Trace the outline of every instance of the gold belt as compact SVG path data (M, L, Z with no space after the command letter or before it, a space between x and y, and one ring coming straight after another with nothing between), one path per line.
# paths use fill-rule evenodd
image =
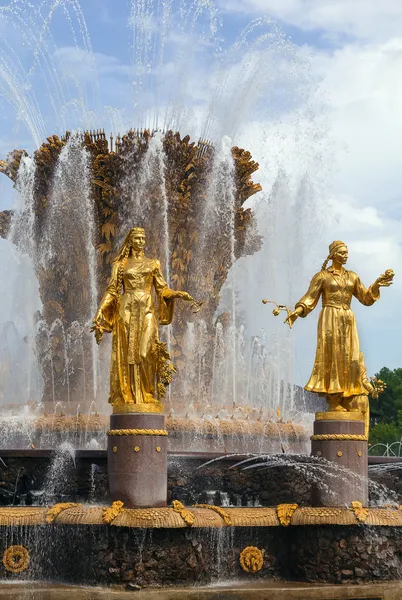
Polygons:
M341 309L342 308L346 310L350 310L350 305L346 303L332 304L334 303L327 303L322 305L322 308L328 307L332 307L337 309Z
M139 290L131 290L125 291L123 295L125 294L132 295L136 294L137 293L145 293L150 295L152 291L150 290L141 290L137 289Z

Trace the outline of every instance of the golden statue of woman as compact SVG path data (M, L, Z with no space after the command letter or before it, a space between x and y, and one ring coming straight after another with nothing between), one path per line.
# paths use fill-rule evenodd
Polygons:
M174 369L165 345L158 340L158 324L167 325L172 322L175 299L182 299L197 304L187 292L170 290L163 276L159 260L145 257L144 250L146 240L144 228L135 227L129 231L112 266L112 272L109 284L101 301L93 322L97 342L100 343L104 331L113 333L110 375L110 401L114 412L163 412L161 398L165 392L165 387L171 380ZM157 296L158 310L156 310L153 295L153 288Z
M318 323L317 346L314 366L310 379L304 389L309 391L325 395L330 411L340 411L357 410L353 406L353 399L357 396L367 395L362 370L359 340L355 317L350 307L353 295L365 306L371 305L380 298L380 287L391 286L394 275L393 270L388 270L383 274L366 290L357 274L344 268L348 258L348 247L341 241L334 241L329 247L329 254L322 267L321 271L314 275L307 292L297 303L285 322L292 326L297 317L306 317L316 306L321 296L322 307ZM327 269L327 264L331 259L332 265Z

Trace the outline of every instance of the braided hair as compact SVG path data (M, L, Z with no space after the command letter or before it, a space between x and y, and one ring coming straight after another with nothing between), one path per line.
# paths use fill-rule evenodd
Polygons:
M131 244L130 239L133 232L139 228L130 229L125 238L117 256L112 263L118 263L119 267L117 277L117 292L120 293L122 284L124 270L131 250Z
M321 268L322 271L326 269L327 267L328 262L333 259L334 254L335 255L337 248L338 250L341 246L345 246L347 245L343 242L339 240L335 240L330 244L329 249L329 253Z
M115 260L119 262L119 267L117 277L117 283L116 287L119 294L120 293L122 284L124 270L130 253L130 246L131 245L127 244L124 255L123 256L120 260L118 258Z
M322 271L326 270L328 263L332 258L332 256L333 255L329 254L326 259L323 263L321 268L321 272Z

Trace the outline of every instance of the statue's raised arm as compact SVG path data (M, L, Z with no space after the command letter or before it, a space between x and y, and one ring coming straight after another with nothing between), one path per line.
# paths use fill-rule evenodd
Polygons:
M163 276L159 260L145 256L144 249L146 240L144 229L137 227L129 231L112 266L111 279L95 316L93 329L99 344L105 331L113 333L110 378L110 394L109 401L113 406L113 412L162 412L162 398L165 393L165 386L170 383L174 369L166 346L159 341L158 330L159 324L167 325L172 322L175 299L181 299L191 302L196 311L201 306L187 292L170 289ZM157 309L155 305L153 291L157 299Z

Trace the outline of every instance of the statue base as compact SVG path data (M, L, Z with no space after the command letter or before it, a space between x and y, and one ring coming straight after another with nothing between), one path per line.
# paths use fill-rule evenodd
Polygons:
M317 413L314 425L314 433L311 438L312 444L312 456L321 457L333 463L333 467L329 466L323 475L317 470L319 482L315 482L312 487L312 506L333 507L350 507L353 501L361 502L363 506L368 506L368 445L365 433L365 424L363 420L356 420L355 414L362 418L361 413L341 413L341 419L336 421L336 413ZM352 415L351 419L347 420L346 415ZM326 414L333 418L322 417Z
M160 414L134 413L114 414L110 416L110 429L108 433L108 470L109 490L111 501L122 501L127 508L155 507L165 507L167 503L167 432L165 428L165 416Z

